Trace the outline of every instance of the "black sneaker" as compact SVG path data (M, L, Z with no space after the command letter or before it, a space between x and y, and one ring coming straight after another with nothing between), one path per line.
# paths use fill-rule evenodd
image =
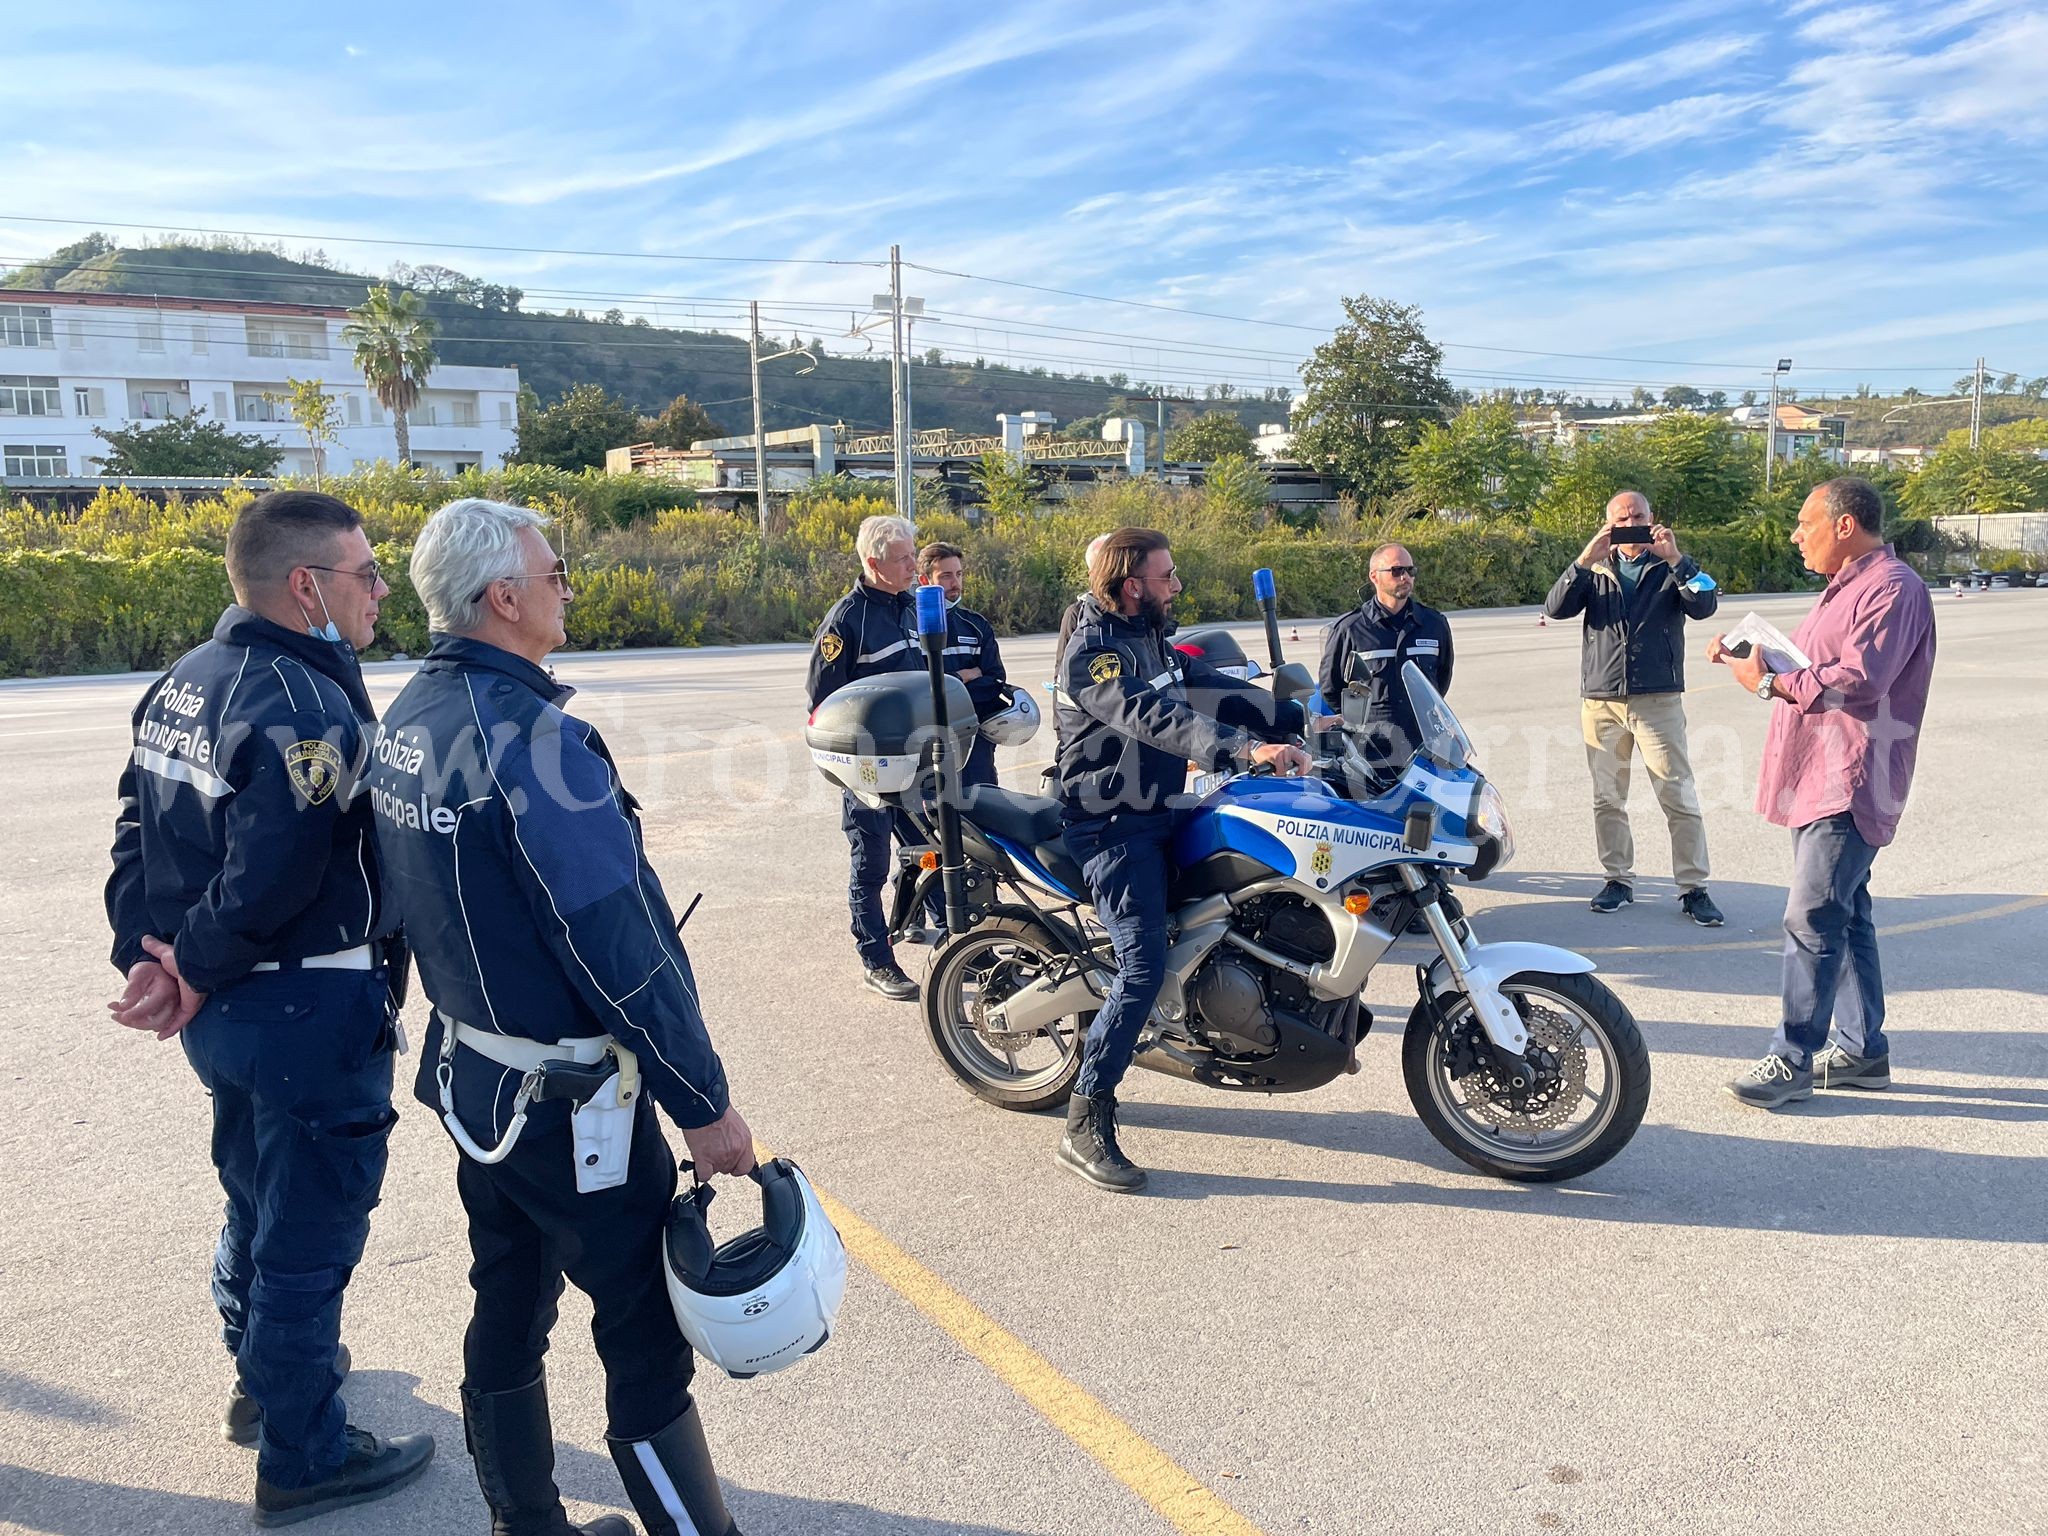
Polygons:
M864 984L870 989L893 1001L916 1001L919 996L919 987L894 963L886 965L865 967Z
M1681 911L1696 924L1703 927L1718 927L1724 925L1724 917L1703 886L1683 893L1680 898Z
M1837 1044L1831 1043L1813 1057L1812 1070L1815 1086L1824 1089L1883 1090L1891 1085L1888 1055L1871 1058L1855 1057Z
M1727 1091L1741 1102L1756 1108L1773 1109L1788 1103L1810 1099L1815 1077L1810 1067L1795 1067L1784 1057L1769 1053L1750 1069L1727 1084Z
M247 1394L238 1372L231 1388L221 1425L223 1439L238 1446L253 1447L258 1442L262 1420L261 1408ZM335 1369L345 1379L353 1368L350 1353L345 1343L337 1346Z
M1622 906L1633 902L1632 886L1619 880L1610 879L1603 886L1601 890L1589 903L1590 909L1596 913L1612 914Z
M345 1431L348 1453L343 1465L323 1480L294 1489L277 1489L258 1475L255 1498L255 1524L266 1527L292 1524L331 1511L379 1499L408 1484L423 1473L435 1452L432 1436L420 1433L386 1440L350 1425Z

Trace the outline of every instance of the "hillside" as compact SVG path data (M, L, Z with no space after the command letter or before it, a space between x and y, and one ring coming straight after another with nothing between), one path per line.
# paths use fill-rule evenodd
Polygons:
M410 269L439 327L437 354L446 363L518 367L522 381L548 402L578 383L596 383L651 415L680 393L706 404L713 418L735 434L751 429L746 343L731 334L665 328L639 320L525 310L520 293L440 268ZM353 306L382 278L330 265L319 251L295 260L274 249L237 241L122 248L94 235L0 279L1 287ZM918 363L912 365L913 418L917 427L989 433L997 413L1049 409L1063 424L1128 409L1150 424L1157 408L1148 400L1130 402L1104 380L1020 368ZM809 338L822 357L815 372L798 377L790 360L770 365L764 378L764 418L771 431L838 419L856 430L887 430L891 419L888 361L849 340ZM1283 417L1283 405L1225 401L1167 408L1169 424L1204 410L1235 409L1248 426Z

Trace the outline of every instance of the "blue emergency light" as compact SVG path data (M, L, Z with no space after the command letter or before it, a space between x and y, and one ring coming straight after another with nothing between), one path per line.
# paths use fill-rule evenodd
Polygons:
M919 586L916 596L917 628L920 635L944 634L946 624L946 602L944 590L936 584Z

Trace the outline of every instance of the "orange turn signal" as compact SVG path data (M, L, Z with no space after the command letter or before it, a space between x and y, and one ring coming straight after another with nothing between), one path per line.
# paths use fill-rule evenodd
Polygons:
M1354 916L1362 916L1370 910L1373 900L1368 892L1359 891L1348 894L1344 899L1343 905L1348 913Z
M937 870L940 865L940 859L938 853L934 851L925 851L920 858L920 869L927 872Z

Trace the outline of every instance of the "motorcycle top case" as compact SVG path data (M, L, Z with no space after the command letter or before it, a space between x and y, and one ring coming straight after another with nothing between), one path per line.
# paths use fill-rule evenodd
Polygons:
M930 678L924 672L898 672L857 680L832 693L817 706L805 727L805 740L815 763L828 780L859 795L874 796L904 793L916 779L921 756L938 734ZM956 766L964 761L980 725L965 684L949 675L944 680L949 748Z

